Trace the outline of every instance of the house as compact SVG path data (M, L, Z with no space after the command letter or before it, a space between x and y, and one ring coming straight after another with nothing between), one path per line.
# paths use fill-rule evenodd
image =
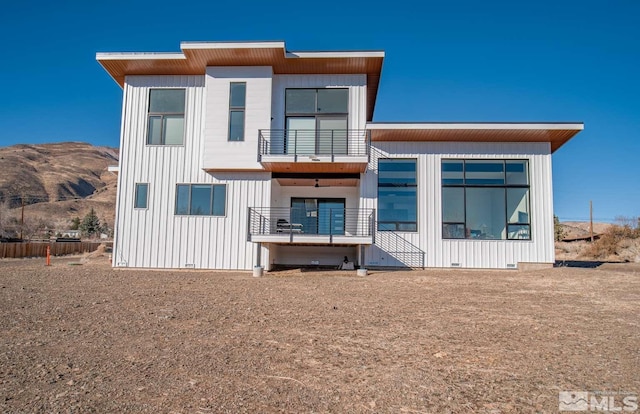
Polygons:
M373 121L384 51L289 52L283 42L183 42L178 53L97 53L97 60L123 89L119 174L113 267L228 269L250 269L259 264L267 269L279 265L339 265L345 257L363 267L514 268L535 265L550 266L554 261L554 241L551 154L584 128L582 123L442 122L394 123Z

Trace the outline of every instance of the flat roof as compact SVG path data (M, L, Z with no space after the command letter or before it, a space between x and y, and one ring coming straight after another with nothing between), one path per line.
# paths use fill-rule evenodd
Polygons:
M365 128L371 131L371 141L424 141L445 142L449 141L476 142L549 142L551 146L551 152L555 152L571 138L584 129L584 124L580 122L397 122L368 122Z
M274 74L365 74L367 78L367 120L372 120L373 116L384 55L384 51L287 51L283 41L269 41L267 42L184 42L180 44L181 52L131 52L97 53L96 59L115 81L123 88L126 75L204 75L208 66L272 66Z

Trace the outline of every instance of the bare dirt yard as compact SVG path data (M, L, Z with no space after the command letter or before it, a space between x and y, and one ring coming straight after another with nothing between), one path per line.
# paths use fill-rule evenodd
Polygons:
M45 267L42 259L0 260L0 412L177 412L181 413L246 412L449 412L458 413L557 412L559 390L612 391L640 394L640 266L632 264L604 265L594 269L559 268L533 272L444 270L376 271L366 277L357 277L354 272L281 272L254 279L248 272L113 270L105 258L73 259L54 258L52 267Z

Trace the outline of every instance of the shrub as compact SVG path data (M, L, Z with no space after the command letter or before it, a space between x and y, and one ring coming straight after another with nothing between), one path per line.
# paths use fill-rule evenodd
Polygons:
M612 225L601 235L599 239L593 242L590 247L586 250L585 254L594 258L601 259L607 259L612 256L616 256L622 259L628 260L635 259L635 257L631 258L630 256L637 256L628 250L638 244L633 241L640 238L640 226L637 225L638 219L617 219L618 222L623 224L616 224Z

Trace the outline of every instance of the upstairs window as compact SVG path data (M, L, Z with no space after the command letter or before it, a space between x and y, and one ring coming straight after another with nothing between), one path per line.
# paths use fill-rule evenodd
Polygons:
M147 145L182 145L184 136L185 89L151 89L149 93L148 127L147 140Z
M378 231L400 231L413 232L417 231L417 196L416 159L378 159Z
M478 160L444 159L441 166L442 178L442 197L443 239L460 239L527 240L531 239L530 229L531 225L529 190L529 165L527 160Z
M317 154L321 155L348 154L349 147L348 138L348 114L349 90L345 88L325 88L321 89L286 89L285 93L286 129L282 142L272 141L272 149L282 147L283 153L303 155Z
M229 141L244 141L245 129L245 116L246 94L246 83L242 82L232 82L230 85L229 121Z

